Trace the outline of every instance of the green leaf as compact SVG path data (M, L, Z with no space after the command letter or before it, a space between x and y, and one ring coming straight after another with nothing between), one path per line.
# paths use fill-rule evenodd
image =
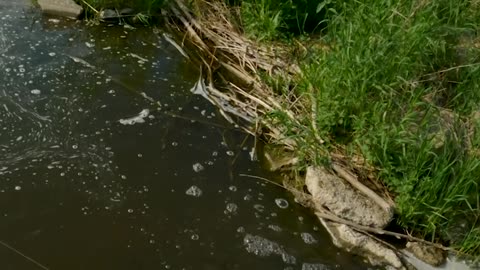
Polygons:
M324 8L327 3L324 1L323 1L319 3L316 9L316 13L319 13L323 8L324 10Z

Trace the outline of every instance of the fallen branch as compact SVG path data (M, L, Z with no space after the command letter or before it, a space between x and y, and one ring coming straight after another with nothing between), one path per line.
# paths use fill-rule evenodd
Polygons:
M366 186L359 182L356 176L355 176L346 170L340 165L339 164L334 162L332 166L334 170L338 175L349 183L355 188L371 199L386 211L391 213L393 211L394 207L394 206L390 204L385 200L378 195L373 191Z

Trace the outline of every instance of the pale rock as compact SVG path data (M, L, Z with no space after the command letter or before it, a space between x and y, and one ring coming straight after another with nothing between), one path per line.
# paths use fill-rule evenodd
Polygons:
M72 18L77 18L83 13L83 8L72 0L38 0L38 4L39 4L43 12L49 14L62 16Z

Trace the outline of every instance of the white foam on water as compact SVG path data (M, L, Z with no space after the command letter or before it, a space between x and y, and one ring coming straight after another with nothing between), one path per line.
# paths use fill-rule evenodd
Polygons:
M318 242L310 233L303 232L305 233L301 233L301 237L303 241L307 244L314 244Z
M203 193L201 189L198 187L194 185L192 186L185 192L186 194L187 195L195 197L200 197L202 194Z
M119 120L120 124L125 125L133 125L139 123L145 123L145 120L144 120L150 113L151 112L147 109L143 109L138 115L130 118L121 119Z
M203 165L200 164L200 163L196 163L192 165L192 167L194 171L195 172L197 173L203 171L204 169Z

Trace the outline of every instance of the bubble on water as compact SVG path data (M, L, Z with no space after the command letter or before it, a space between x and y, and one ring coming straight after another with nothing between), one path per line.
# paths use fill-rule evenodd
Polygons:
M122 119L119 120L119 123L123 125L133 125L137 123L145 123L145 121L144 119L150 114L150 110L148 109L143 109L138 115L133 117Z
M226 154L229 156L234 156L234 152L232 151L226 151Z
M37 95L41 94L41 91L38 89L32 89L30 92L35 95Z
M237 228L237 232L240 233L244 233L245 232L245 228L241 226Z
M135 211L132 209L128 209L127 212L129 213L133 213Z
M262 212L264 211L264 206L259 204L255 204L254 207L257 211Z
M272 225L268 225L268 228L272 230L277 232L281 232L282 231L281 227L277 226L279 225L274 225L270 224Z
M191 237L191 239L195 241L198 240L199 240L199 235L197 234L192 234Z
M301 233L301 237L306 244L314 244L318 242L310 233L303 232L305 233Z
M202 166L200 163L194 163L192 167L194 171L198 173L199 172L204 170L203 164Z
M278 207L282 209L284 209L288 208L289 204L286 200L281 198L277 198L276 200L275 198L275 202Z
M17 191L20 191L22 189L21 186L15 186L15 188L13 188Z
M78 145L72 145L72 149L78 149Z
M233 192L237 191L237 187L235 186L231 186L230 185L229 190Z
M226 205L226 209L225 213L230 213L235 214L237 212L238 208L238 206L234 203L229 203Z
M56 55L56 53L55 52L51 52L47 54L52 57Z
M194 185L192 186L186 191L186 195L192 196L195 197L200 197L202 194L202 190L198 187Z
M246 201L248 201L252 200L252 196L250 194L246 194L248 195L245 195L243 199Z
M94 47L95 45L94 44L89 42L85 42L85 45L90 48Z

